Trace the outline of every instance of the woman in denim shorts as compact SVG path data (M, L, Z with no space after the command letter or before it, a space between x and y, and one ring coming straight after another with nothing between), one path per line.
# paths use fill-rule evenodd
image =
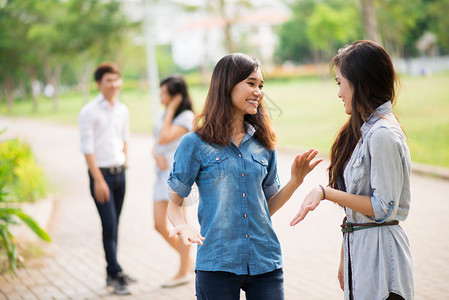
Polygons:
M171 278L161 285L167 288L184 284L192 280L193 261L190 255L190 247L183 244L180 239L169 239L169 234L167 214L168 199L169 197L167 181L173 161L173 157L177 147L182 139L182 136L191 131L194 117L192 102L189 95L186 83L182 77L175 75L163 79L160 84L160 99L161 103L166 109L161 115L156 125L154 134L155 140L155 144L152 153L156 163L156 173L153 191L154 209L154 220L155 228L161 235L180 255L180 266L178 272Z

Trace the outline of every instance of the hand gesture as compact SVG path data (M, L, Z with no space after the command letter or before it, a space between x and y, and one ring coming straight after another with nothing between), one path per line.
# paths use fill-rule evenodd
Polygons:
M102 180L98 180L94 181L94 191L95 199L98 203L103 204L106 202L109 202L110 195L109 192L109 188L105 180L104 179Z
M171 111L171 112L175 113L182 101L182 99L183 99L181 94L176 94L176 95L172 97L172 98L169 102L167 106L167 111Z
M320 203L323 198L323 193L320 187L316 187L311 191L306 196L297 215L294 217L290 224L292 226L296 225L298 223L303 220L308 213L309 211L313 211Z
M177 235L180 237L185 245L188 246L194 243L198 243L199 245L203 245L203 242L202 242L205 238L201 236L200 232L192 226L187 224L180 224L182 225L177 225L170 233L168 237L173 238Z
M157 166L160 171L165 170L169 167L168 162L166 157L162 155L154 155Z
M341 290L344 291L344 273L343 268L344 270L343 262L341 262L338 270L337 278L338 278Z
M300 155L296 156L291 168L291 180L299 186L303 181L306 175L316 167L319 163L323 161L323 159L319 159L313 162L312 161L318 153L318 150L311 149L306 152Z

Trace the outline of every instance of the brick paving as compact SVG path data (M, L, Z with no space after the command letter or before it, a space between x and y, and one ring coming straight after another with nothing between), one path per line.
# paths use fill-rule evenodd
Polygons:
M16 277L0 275L0 300L31 299L149 299L161 300L194 299L194 283L170 289L164 289L159 286L177 270L178 257L153 228L151 194L154 164L150 155L153 140L149 134L132 134L130 144L130 167L127 174L128 178L127 194L121 220L119 239L119 260L126 271L140 281L130 286L131 296L115 296L105 286L105 264L102 251L100 221L89 193L86 169L83 156L79 152L78 131L77 127L46 122L0 117L0 128L9 127L4 135L21 137L31 144L40 164L44 167L53 184L55 203L52 218L47 227L53 241L49 244L39 243L45 254L27 262L27 268L18 269ZM343 299L336 276L339 259L341 236L338 228L344 213L339 207L325 202L303 222L292 228L287 224L296 213L305 194L313 186L326 183L326 161L311 174L286 205L273 216L273 222L283 249L286 299ZM412 179L412 207L408 221L401 223L409 237L415 261L415 299L449 299L449 237L449 221L446 216L449 211L448 195L449 181L413 174ZM291 151L278 151L280 182L288 180L291 162L294 155ZM196 204L188 208L189 218L194 221Z

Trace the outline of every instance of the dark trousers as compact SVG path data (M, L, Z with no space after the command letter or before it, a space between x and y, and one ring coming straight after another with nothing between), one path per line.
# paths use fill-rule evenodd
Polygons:
M95 199L94 190L94 182L90 172L89 174L91 194L95 201L96 206L101 219L103 232L102 231L103 243L107 265L106 269L108 274L113 274L123 271L117 260L117 251L118 229L119 219L124 200L125 190L126 186L125 171L118 174L111 174L108 172L102 170L104 178L109 188L110 194L109 201L102 204L98 203Z
M404 298L394 293L390 293L388 298L385 300L404 300Z
M257 275L237 275L233 273L225 272L196 271L196 296L198 300L235 300L240 299L240 288L245 292L247 300L284 300L283 275L283 269L278 269L274 271Z

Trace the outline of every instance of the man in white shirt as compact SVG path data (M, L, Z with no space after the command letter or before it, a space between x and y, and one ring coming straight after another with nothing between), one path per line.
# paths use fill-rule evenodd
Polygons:
M130 294L127 285L135 280L124 273L117 259L117 240L119 219L124 199L126 183L125 172L127 165L127 144L129 137L129 113L127 107L118 100L122 82L120 70L116 64L107 62L99 65L93 74L99 91L99 95L83 107L78 117L80 129L81 150L85 157L87 163L90 182L90 190L102 222L103 232L103 243L107 265L107 286L113 286L115 294Z

